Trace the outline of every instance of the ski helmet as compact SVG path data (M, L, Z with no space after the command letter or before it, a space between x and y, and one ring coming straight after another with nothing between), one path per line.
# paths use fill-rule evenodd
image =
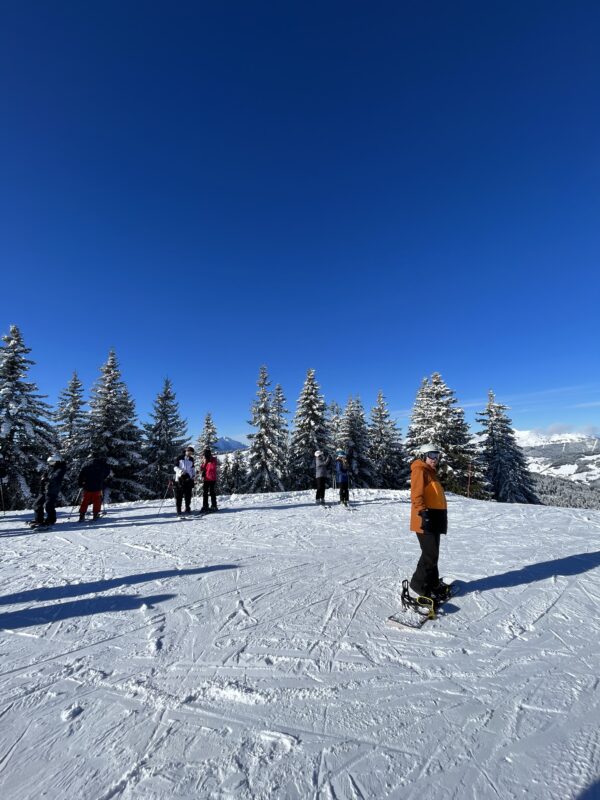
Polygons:
M441 449L438 445L432 442L427 442L418 446L414 451L416 456L423 456L430 452L435 452L440 453Z

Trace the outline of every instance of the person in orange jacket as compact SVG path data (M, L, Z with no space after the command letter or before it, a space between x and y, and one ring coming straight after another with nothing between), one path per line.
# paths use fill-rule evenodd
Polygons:
M411 463L411 512L410 529L416 533L421 551L421 556L410 582L410 589L414 594L440 600L447 596L448 587L440 580L438 566L440 542L440 536L447 533L447 506L445 494L436 472L440 457L440 448L432 442L426 442L416 452L417 458Z

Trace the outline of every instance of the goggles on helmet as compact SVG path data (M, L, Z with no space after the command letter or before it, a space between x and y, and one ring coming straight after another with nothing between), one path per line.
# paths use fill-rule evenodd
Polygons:
M433 460L439 460L440 458L440 452L438 451L430 451L425 454L427 458L429 458Z

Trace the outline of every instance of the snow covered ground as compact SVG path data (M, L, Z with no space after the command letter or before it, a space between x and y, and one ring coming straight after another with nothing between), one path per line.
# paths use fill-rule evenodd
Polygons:
M406 800L521 798L562 800L600 796L599 674L600 512L486 503L450 497L450 533L442 542L442 573L464 583L443 617L416 631L390 628L385 617L398 609L399 581L411 572L418 556L415 535L408 533L409 502L406 492L366 490L355 493L353 510L315 508L310 492L223 498L219 515L179 522L170 508L158 516L158 502L117 506L95 527L64 522L49 532L30 532L19 512L0 517L2 583L0 617L0 797L9 800L78 800L202 798L399 798Z

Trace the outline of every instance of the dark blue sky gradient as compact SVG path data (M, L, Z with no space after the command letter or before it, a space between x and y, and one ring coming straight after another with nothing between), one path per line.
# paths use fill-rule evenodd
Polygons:
M18 323L37 363L32 376L53 402L75 368L89 389L112 346L143 418L166 375L170 376L194 434L210 409L222 434L242 435L260 364L267 364L273 382L281 382L293 408L308 367L314 367L327 399L344 403L350 393L359 393L369 409L382 387L402 426L422 377L438 369L471 414L491 386L509 404L517 427L597 427L600 416L599 256L600 252L600 5L594 2L184 3L9 3L3 4L0 28L0 194L1 328Z

